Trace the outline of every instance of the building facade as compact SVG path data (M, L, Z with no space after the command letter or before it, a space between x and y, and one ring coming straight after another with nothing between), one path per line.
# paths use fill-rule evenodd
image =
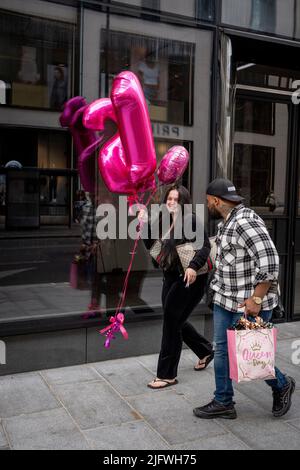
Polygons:
M191 154L190 165L182 180L191 192L195 203L205 203L205 188L211 178L222 176L232 179L247 201L265 220L280 254L282 299L285 310L283 321L300 320L300 245L299 136L300 66L298 62L300 42L300 0L102 0L27 0L0 0L0 252L1 338L8 343L8 365L0 367L0 374L11 371L89 361L105 358L97 329L114 311L119 301L132 247L132 240L102 241L97 268L97 290L74 290L69 286L70 265L81 244L81 228L76 217L76 200L80 186L77 169L77 157L69 131L60 127L59 118L63 105L70 97L80 95L90 102L109 95L113 78L122 70L131 70L142 77L152 123L158 162L172 145L184 145ZM159 324L161 316L160 295L162 279L141 243L138 249L127 293L127 315L139 340L137 353L153 352L159 347L159 340L145 339L144 330ZM118 203L118 198L107 191L99 176L97 201ZM205 305L200 305L194 318L203 326L207 318ZM122 345L109 353L113 357L131 354L130 347ZM102 310L93 317L85 314L93 301ZM17 353L26 350L29 358L18 364ZM49 356L47 343L54 353ZM42 357L36 358L37 349Z

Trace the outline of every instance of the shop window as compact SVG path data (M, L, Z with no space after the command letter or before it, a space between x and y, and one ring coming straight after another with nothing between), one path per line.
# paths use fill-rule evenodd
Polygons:
M244 98L237 98L235 110L235 130L242 132L250 132L258 134L270 135L274 135L275 125L275 108L274 103L265 101L251 100Z
M244 84L248 86L252 86L273 89L278 89L288 91L295 90L295 82L300 79L300 72L296 70L283 69L283 68L267 66L251 63L239 63L237 66L237 80L238 84Z
M158 13L160 12L160 0L142 0L142 1L141 5L143 10L146 10L146 11L141 13L141 18L148 20L155 21L157 22L161 20L159 15L148 14L147 11L148 10L152 10L153 12Z
M252 0L252 11L251 24L251 28L255 30L260 30L270 32L274 32L276 25L276 0Z
M186 125L192 125L193 80L195 44L120 32L102 30L102 44L108 44L108 50L103 48L101 56L101 96L108 95L105 89L106 79L108 73L110 87L115 76L122 70L128 69L136 73L140 78L149 107L150 117L153 121Z
M61 23L18 14L0 12L0 63L1 103L6 105L36 108L45 108L59 111L72 92L72 79L71 75L72 65L74 26L66 23ZM5 97L2 96L5 83Z
M67 133L60 131L47 131L32 129L10 129L4 128L0 130L0 216L5 216L6 212L5 208L7 201L7 168L23 168L24 172L24 177L22 181L27 181L27 176L34 168L37 172L39 182L36 194L39 201L39 209L41 217L41 224L57 223L68 224L69 218L70 182L67 174L70 167L71 155L71 141L70 137ZM22 180L18 177L18 185ZM9 212L13 211L12 207ZM18 206L20 211L21 206Z
M213 0L196 0L196 15L197 19L211 21L213 21L215 17L215 1Z
M263 100L256 97L246 97L238 95L236 99L235 112L235 125L233 139L233 160L228 175L232 177L241 194L245 196L247 204L262 214L276 211L276 215L284 213L286 206L286 175L288 152L289 109L287 104L267 100Z
M266 207L270 207L269 199L271 198L271 193L274 193L274 180L275 158L275 149L270 147L266 147L254 145L235 144L234 149L234 155L233 178L236 186L240 192L246 199L247 203L252 207L258 207L262 208Z
M270 33L282 36L286 36L292 38L297 34L297 10L300 4L295 0L222 0L222 24L231 25L241 28L250 29L256 31Z
M160 0L142 0L142 8L145 8L155 10L160 10Z

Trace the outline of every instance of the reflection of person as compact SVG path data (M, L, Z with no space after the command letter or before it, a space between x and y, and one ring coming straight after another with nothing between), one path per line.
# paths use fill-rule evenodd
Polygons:
M187 320L193 310L200 301L206 288L207 274L197 276L197 272L206 262L210 252L210 243L206 233L203 247L197 251L188 269L184 272L179 258L177 254L176 245L188 242L185 236L180 240L174 239L174 233L176 229L177 211L179 205L183 209L184 204L190 204L190 196L187 190L182 186L173 185L167 192L164 198L164 202L171 216L172 222L169 239L165 239L162 243L162 249L160 255L160 266L163 270L164 278L162 294L162 304L164 313L162 342L157 369L157 378L147 385L153 389L161 389L177 383L176 378L183 340L199 358L195 370L204 370L213 357L213 352L211 343L201 336ZM145 244L148 249L153 245L154 240L144 240ZM139 220L144 220L146 213L142 210L139 214ZM195 230L196 216L192 214L193 230ZM165 234L160 233L160 239Z
M158 93L160 84L159 78L160 72L159 66L152 54L148 52L144 60L140 62L138 70L141 81L143 88L146 100L150 102L150 103L157 98Z
M6 193L6 175L2 174L0 174L0 206L3 205L5 205Z
M56 203L57 201L57 177L53 175L52 174L49 178L49 201L52 203Z
M265 203L269 206L269 210L272 212L274 212L276 210L277 204L276 198L273 189L267 197Z
M81 222L81 219L83 215L83 208L86 203L86 199L85 192L82 190L78 190L76 193L74 204L73 213L73 221L78 224Z
M100 309L101 285L101 277L97 270L97 257L98 241L96 233L96 218L95 195L91 193L86 193L87 198L85 203L82 208L82 216L80 221L82 229L82 243L80 251L86 258L89 264L89 271L91 275L91 285L92 289L91 296L91 302L88 308L91 311L96 311Z
M50 106L52 109L61 110L63 105L67 100L67 83L65 79L63 67L55 67L54 72L54 81L51 94L50 101Z
M227 329L236 323L244 312L253 322L258 315L266 322L271 321L273 309L278 305L278 291L279 257L276 249L263 220L251 209L245 207L232 182L224 179L219 179L212 182L207 189L208 209L214 219L224 218L219 225L216 241L217 249L216 270L211 285L214 292L214 309L215 359L215 372L216 388L214 400L205 406L194 409L194 413L197 417L207 419L218 418L235 419L237 416L233 401L234 393L232 382L229 375L229 367L227 337ZM265 382L273 389L273 415L280 418L289 411L291 404L291 396L295 388L295 382L293 378L283 375L276 367L276 378Z

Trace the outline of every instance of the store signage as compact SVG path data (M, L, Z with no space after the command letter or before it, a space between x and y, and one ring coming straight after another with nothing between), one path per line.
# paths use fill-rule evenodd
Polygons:
M183 140L184 136L184 129L182 126L178 126L169 124L157 123L152 123L152 127L154 138L167 138L174 139Z

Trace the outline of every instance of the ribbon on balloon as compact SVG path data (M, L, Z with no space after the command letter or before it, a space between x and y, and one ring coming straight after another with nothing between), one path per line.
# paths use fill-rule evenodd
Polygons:
M99 149L98 160L98 168L104 183L110 192L127 195L129 205L138 204L148 205L157 189L155 174L157 164L154 141L147 103L138 77L130 71L123 71L114 79L110 98L99 99L88 105L83 97L74 97L66 103L60 118L61 125L69 128L72 135L75 148L78 155L78 169L82 185L85 191L95 193L96 185L96 162L95 151ZM189 164L189 154L185 148L180 146L176 146L171 148L163 158L157 172L158 179L162 185L171 184L180 179ZM141 235L142 225L141 221L126 275L120 300L115 316L110 319L111 325L99 332L106 335L105 347L109 348L114 335L120 331L127 340L128 336L123 325L125 318L121 311L124 306L129 279L137 247ZM116 130L107 137L107 128L112 122ZM148 200L143 204L143 197L147 192L151 193Z
M104 335L105 334L106 335L105 348L109 348L112 340L115 339L115 334L119 332L121 332L125 340L129 339L128 338L128 334L124 326L125 317L122 313L118 313L117 315L111 317L110 320L111 325L105 328L100 331L100 334Z

